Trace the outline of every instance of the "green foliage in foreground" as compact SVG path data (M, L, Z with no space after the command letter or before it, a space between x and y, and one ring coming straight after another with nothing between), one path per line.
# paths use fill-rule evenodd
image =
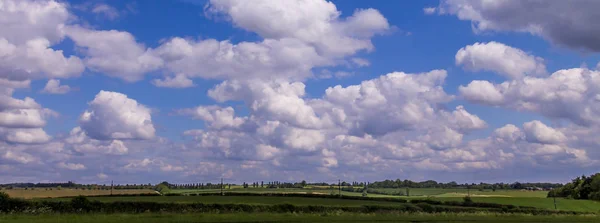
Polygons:
M340 213L328 214L298 214L244 213L237 213L233 214L139 214L135 215L129 214L115 214L107 215L103 214L63 215L40 215L36 216L26 215L0 215L0 222L31 223L57 223L70 222L93 223L103 223L107 222L116 223L155 223L195 222L199 223L204 222L325 222L329 223L342 222L448 222L456 223L465 222L485 222L494 223L551 222L561 223L576 222L599 222L600 218L593 216L540 216L518 215L501 215L481 213L471 214L361 214Z
M375 199L363 197L339 197L344 199L369 200L380 200L398 203L393 206L365 205L352 207L315 205L301 206L289 204L259 205L249 204L216 204L194 203L170 203L148 202L110 202L90 201L85 196L74 197L71 201L38 201L17 199L5 197L0 202L0 213L27 213L31 214L50 213L260 213L264 212L275 213L319 213L323 214L340 212L349 213L475 213L479 212L544 215L560 214L565 215L578 215L587 213L567 211L555 211L509 205L504 205L489 203L479 203L467 200L463 202L451 201L441 201L426 199L419 200L387 199ZM316 196L306 194L302 195L271 194L270 196ZM245 196L256 196L251 193Z

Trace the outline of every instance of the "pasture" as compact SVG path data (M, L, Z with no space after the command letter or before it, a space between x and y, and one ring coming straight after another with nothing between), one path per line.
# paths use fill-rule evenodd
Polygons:
M419 222L425 223L442 222L452 222L454 223L469 222L506 223L551 222L561 223L578 222L596 222L600 221L599 217L593 216L542 216L520 215L474 214L413 214L409 215L405 214L353 214L349 213L325 215L321 214L294 214L290 213L286 214L260 213L237 213L233 214L140 214L136 215L130 214L113 214L109 215L103 214L79 215L42 215L38 216L20 215L0 215L0 222L31 223L57 223L68 222L101 223L109 222L114 223L150 223L159 222L164 223L187 222L191 223L214 222L324 222L328 223L343 222Z

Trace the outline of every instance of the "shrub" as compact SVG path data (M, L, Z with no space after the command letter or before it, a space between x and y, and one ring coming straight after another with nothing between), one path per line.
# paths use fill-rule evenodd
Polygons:
M74 211L75 210L77 212L88 212L92 210L92 206L90 201L84 196L77 196L71 200L71 205Z
M463 199L464 203L469 204L473 203L473 201L471 197L469 196L465 196Z

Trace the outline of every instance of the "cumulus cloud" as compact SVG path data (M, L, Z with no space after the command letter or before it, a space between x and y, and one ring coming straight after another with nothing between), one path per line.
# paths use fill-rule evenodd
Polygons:
M0 138L6 142L18 144L36 144L48 142L51 138L43 129L39 128L0 128Z
M263 162L267 161L278 168L306 168L306 165L317 166L323 171L333 168L360 169L361 166L385 163L384 159L405 160L417 161L427 157L434 157L438 152L461 147L464 135L474 130L487 127L485 121L470 113L462 106L458 106L453 110L447 110L437 105L450 101L453 97L445 93L442 87L447 74L445 70L435 70L429 72L414 74L395 72L362 82L358 85L329 87L321 98L305 98L304 84L297 82L238 80L225 81L209 91L209 95L218 101L244 101L250 109L250 116L236 118L240 120L245 119L244 128L212 128L201 130L188 130L185 134L193 137L196 143L193 147L201 148L205 151L211 151L203 156L251 160ZM202 106L195 109L189 109L182 111L193 117L215 122L219 110L229 123L236 119L232 109ZM291 159L292 154L300 159Z
M366 9L356 10L352 16L345 18L340 18L341 14L333 3L324 0L312 1L293 1L285 2L269 0L265 0L250 2L238 0L231 1L225 0L211 0L207 11L214 13L222 13L229 17L234 25L246 30L258 33L262 37L270 39L280 39L293 38L312 45L316 46L317 50L326 54L339 55L354 54L357 50L372 49L372 45L369 38L390 29L387 19L375 9Z
M496 42L490 42L486 43L477 43L461 48L455 55L456 64L461 66L465 69L471 71L492 71L497 73L510 79L520 78L527 75L536 76L546 74L546 68L543 62L543 59L528 54L519 49L515 48Z
M2 16L0 20L4 24L0 29L0 36L7 41L18 45L25 44L27 41L41 37L45 37L49 42L54 43L62 39L64 35L63 29L65 23L69 17L69 13L66 4L58 2L54 0L43 1L21 0L3 0L0 9Z
M235 110L231 107L222 108L217 106L201 106L191 109L183 109L178 111L179 114L192 116L195 119L200 119L206 122L208 127L217 129L226 128L237 128L241 126L245 122L245 118L235 117L234 111Z
M520 79L504 82L500 84L494 84L487 81L473 81L468 86L459 86L459 91L464 98L472 102L515 109L522 111L529 111L539 113L548 117L553 118L566 119L578 124L587 126L600 124L600 120L594 114L600 112L600 108L597 103L600 98L600 89L598 88L600 81L600 72L581 68L560 70L547 77L525 77Z
M564 1L549 1L551 2L533 0L513 1L502 1L456 0L442 0L438 9L439 13L455 15L461 20L471 21L474 32L497 31L525 32L540 36L556 44L572 48L596 52L600 51L600 27L597 23L600 15L594 10L600 6L600 2L594 1L581 1L574 4Z
M5 0L0 8L0 12L3 16L0 19L0 23L4 24L0 29L0 77L15 80L21 80L33 78L44 78L46 77L59 78L78 76L83 72L84 68L82 61L78 57L72 56L65 56L62 50L55 50L50 47L55 44L61 41L64 37L64 27L70 15L66 5L53 0L47 1L33 1L27 0L23 1Z
M93 100L89 104L89 108L80 117L79 121L81 128L89 137L100 140L119 139L149 139L154 137L155 131L151 118L151 113L150 109L121 93L106 91L100 91Z
M162 59L154 55L151 50L136 41L134 36L127 32L112 30L107 31L101 30L93 30L76 26L69 26L64 29L67 36L73 40L86 56L84 59L86 66L94 70L116 78L131 82L141 80L146 72L154 71L163 65Z
M41 92L51 94L65 94L71 91L71 87L67 85L60 85L60 80L52 79L48 81L44 88Z
M523 124L523 128L525 133L526 138L529 142L549 144L555 144L563 142L567 139L564 134L546 125L539 121L535 120L535 121L528 122Z
M560 118L575 122L551 126L535 120L521 124L509 124L494 130L489 136L472 139L471 133L489 126L466 106L451 104L456 97L445 91L446 70L436 70L420 73L393 72L349 85L331 86L319 95L308 89L306 79L314 76L313 70L329 70L337 71L371 65L361 55L374 49L370 38L390 31L391 25L376 9L359 9L344 17L333 3L326 1L270 1L212 0L207 7L209 15L223 16L236 27L258 34L261 40L252 42L170 37L148 47L125 30L94 30L66 20L69 16L67 5L52 1L8 1L12 8L1 11L19 19L0 18L0 22L17 25L0 28L0 72L0 85L0 174L10 176L9 180L22 179L44 180L48 172L57 172L48 180L70 180L76 174L75 180L96 183L109 178L132 183L155 179L184 182L190 179L209 180L225 177L233 181L250 179L329 180L343 176L349 180L396 178L400 172L404 178L419 179L424 175L440 180L495 180L508 169L517 167L521 170L513 174L525 176L528 170L537 171L568 167L597 169L600 143L596 136L599 127L595 117L598 97L596 71L583 69L561 70L547 77L543 60L523 51L497 42L477 43L462 48L456 55L456 64L469 71L491 71L511 79L499 85L483 79L458 88L460 96L470 102L539 113L553 119ZM15 98L14 90L30 87L31 80L48 78L47 92L65 92L58 79L78 76L85 66L90 70L130 82L142 80L149 72L159 74L163 78L150 81L157 87L183 88L194 86L193 78L214 79L222 81L207 92L218 104L175 110L177 114L204 121L206 127L198 126L184 132L185 142L174 142L156 135L150 109L124 94L106 91L99 92L79 119L80 126L73 128L69 134L51 137L43 130L49 118L58 115L29 97ZM51 48L65 38L72 38L81 59ZM443 6L439 8L425 8L424 13L453 13ZM352 70L328 73L332 77L352 74ZM474 27L481 30L500 30L485 27L479 23ZM238 109L238 101L248 108ZM484 176L472 176L482 171Z

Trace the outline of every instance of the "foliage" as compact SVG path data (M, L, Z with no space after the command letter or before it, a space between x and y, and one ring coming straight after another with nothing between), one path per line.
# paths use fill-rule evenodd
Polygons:
M478 184L466 184L459 184L453 181L447 183L443 183L430 180L420 182L416 182L409 180L403 180L398 179L394 180L390 180L378 181L367 184L371 188L406 188L404 187L413 188L471 188L481 190L487 189L491 190L500 189L516 189L537 188L541 188L546 189L558 187L562 186L562 184L548 183L524 183L516 182L511 184L503 183L497 183L491 184L482 182Z
M445 202L433 200L413 200L409 203L401 203L391 206L372 205L354 206L330 206L279 204L266 205L250 204L214 204L192 203L170 203L148 202L108 202L90 201L84 197L77 197L68 202L58 201L37 201L8 198L0 206L0 212L9 213L39 213L39 210L47 210L54 213L78 213L82 212L97 213L144 213L148 212L155 213L255 213L265 212L270 213L329 213L340 212L363 213L395 213L399 212L412 213L416 212L435 213L472 213L481 212L527 214L539 215L554 214L584 214L579 212L565 211L556 211L501 205L497 204L475 203L469 204L462 202ZM369 199L360 197L354 199Z
M562 187L556 188L552 190L548 193L548 197L560 197L576 199L588 199L600 201L600 173L597 173L588 177L584 175L576 178Z
M463 202L468 203L473 203L473 201L471 197L470 196L466 196L463 198Z

